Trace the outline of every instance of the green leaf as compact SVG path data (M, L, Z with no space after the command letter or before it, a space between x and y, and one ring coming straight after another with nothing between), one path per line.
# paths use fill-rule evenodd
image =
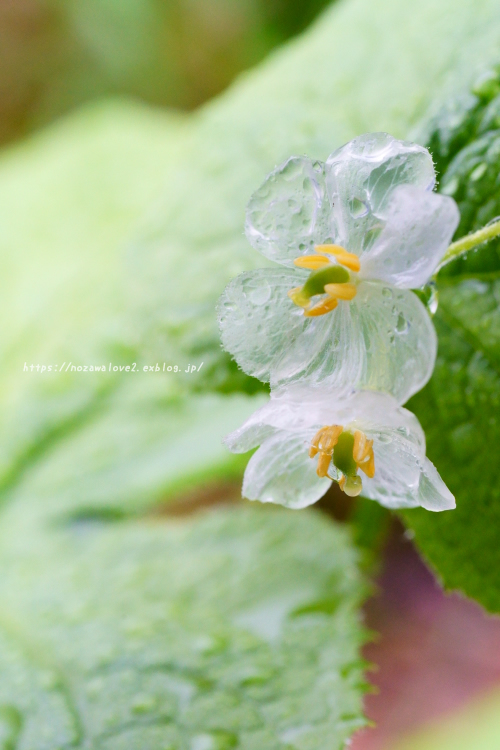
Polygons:
M500 522L500 496L496 450L500 437L499 409L500 405L500 279L487 282L470 279L440 289L440 310L435 319L439 337L439 352L435 372L428 386L410 402L410 407L417 414L426 432L428 453L457 499L457 508L453 512L430 514L416 510L402 513L405 521L415 532L418 546L436 569L448 588L458 588L479 601L491 611L500 611L500 586L497 573L500 557L497 532Z
M260 403L239 396L227 401L217 396L188 396L179 386L173 373L164 372L154 359L154 372L145 372L133 344L125 341L133 324L128 317L123 278L123 257L129 233L153 202L165 178L161 163L176 145L183 119L162 115L126 102L92 106L8 152L0 160L1 285L0 312L9 325L1 328L0 419L2 435L0 457L0 507L21 484L21 492L35 492L44 499L37 511L48 513L65 506L68 513L114 510L129 512L200 483L208 483L241 475L244 459L230 455L221 444L222 437L245 419ZM162 358L169 365L177 365L166 351ZM109 362L123 370L109 373Z
M31 533L22 501L5 513L0 544L0 672L0 737L4 747L52 750L56 748L143 749L185 749L311 750L322 746L340 750L353 731L362 725L361 700L364 687L358 649L363 637L356 610L365 589L357 571L356 556L345 532L314 512L296 513L257 506L208 513L188 522L169 522L153 519L108 525L80 521Z
M171 388L162 380L156 382L139 377L136 383L115 389L104 406L45 453L41 459L30 464L0 500L0 505L19 502L35 496L38 502L31 503L30 516L33 525L58 514L72 517L133 516L159 501L180 497L198 487L217 493L221 482L234 482L239 495L240 480L249 455L231 455L222 442L223 437L236 428L257 408L263 405L262 397L252 398L240 395L224 397L217 394L186 396Z
M480 601L489 611L500 612L500 585L497 574L500 558L497 533L500 523L500 496L495 446L500 442L500 242L496 240L450 264L439 276L439 306L435 321L439 337L439 352L435 372L430 384L409 403L423 424L427 437L428 453L457 499L456 511L435 515L413 510L403 513L404 520L416 534L416 542L448 588L457 588ZM500 75L497 69L492 71L431 120L429 141L441 172L441 189L455 196L461 209L461 224L457 232L458 236L478 228L500 213L500 121L496 113L500 111Z
M13 480L22 466L87 417L114 387L118 378L109 373L71 372L71 366L132 363L136 352L120 347L125 303L121 268L124 242L141 215L148 209L165 178L158 161L166 156L182 121L123 102L92 107L6 152L0 157L0 312L2 320L9 322L0 329L0 354L3 362L0 377L0 485ZM52 367L52 372L30 371L30 365Z

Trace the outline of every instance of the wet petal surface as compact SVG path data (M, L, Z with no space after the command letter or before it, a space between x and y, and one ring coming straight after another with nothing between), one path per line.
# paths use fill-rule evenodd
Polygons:
M304 157L292 157L272 172L261 186L252 196L247 207L245 230L247 238L252 246L268 258L286 266L292 266L294 259L301 255L307 255L313 251L314 245L329 240L328 220L329 208L324 181L324 164Z
M370 249L385 225L392 193L397 186L403 184L412 185L423 190L432 190L435 182L435 173L431 155L426 149L416 144L398 140L385 133L373 133L358 137L331 154L326 163L326 182L330 203L333 207L331 217L331 232L337 236L339 243L358 255Z
M387 221L384 228L372 248L363 255L360 277L382 280L403 288L419 288L429 281L451 241L459 220L459 213L456 203L451 198L431 192L425 192L411 186L399 186L393 193L389 204Z
M260 269L244 273L232 280L225 289L218 303L218 315L223 346L235 359L240 367L247 373L267 382L282 356L285 349L293 343L307 325L301 309L290 300L287 294L290 289L303 283L307 276L307 271L298 270L277 269Z
M284 346L286 350L281 360L277 361L271 377L271 385L278 386L301 380L306 381L309 386L379 390L392 394L401 404L423 387L433 372L437 343L434 328L425 307L412 292L373 282L363 282L358 287L358 293L351 302L340 302L335 310L328 314L315 319Z
M306 433L278 432L264 442L248 463L245 473L242 493L247 499L276 503L295 509L303 508L319 500L332 483L329 478L319 478L316 473L316 461L310 458L308 452L309 445L314 433L310 431Z

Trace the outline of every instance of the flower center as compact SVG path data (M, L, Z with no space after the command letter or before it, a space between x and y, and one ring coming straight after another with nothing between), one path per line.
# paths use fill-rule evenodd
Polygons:
M340 300L348 301L354 298L357 292L356 286L350 282L351 278L348 269L354 272L360 271L360 262L358 257L340 246L331 244L315 245L316 255L301 256L293 261L297 267L309 269L311 273L303 287L297 287L289 291L288 295L293 302L304 309L304 315L310 317L322 315L334 310ZM321 294L321 299L313 303L312 298ZM333 256L336 262L332 262L327 256Z
M359 468L370 478L374 477L375 469L373 446L373 440L369 440L361 430L348 430L339 425L324 426L317 432L312 441L309 451L309 456L313 458L318 455L317 473L319 477L327 477L338 482L341 489L348 495L353 497L359 495L362 490L362 480L358 473ZM327 473L331 462L341 474L339 481Z

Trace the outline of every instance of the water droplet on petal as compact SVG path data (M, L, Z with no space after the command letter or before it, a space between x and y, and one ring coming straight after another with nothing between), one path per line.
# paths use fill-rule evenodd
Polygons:
M367 203L357 198L353 198L348 204L349 210L353 218L361 218L365 216L369 213L369 207Z
M402 313L399 313L396 324L396 331L400 334L404 334L408 332L409 328L409 323L408 321Z

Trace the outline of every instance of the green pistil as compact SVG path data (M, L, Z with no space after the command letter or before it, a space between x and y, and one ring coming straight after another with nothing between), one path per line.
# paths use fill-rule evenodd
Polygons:
M340 471L347 477L353 477L357 475L357 465L353 457L354 439L354 435L350 432L343 431L339 437L337 443L334 448L333 455L333 462L336 468Z
M339 265L331 265L324 268L312 272L301 290L301 296L307 300L314 296L320 294L324 294L324 288L326 284L341 283L347 283L350 279L350 275L348 271Z

